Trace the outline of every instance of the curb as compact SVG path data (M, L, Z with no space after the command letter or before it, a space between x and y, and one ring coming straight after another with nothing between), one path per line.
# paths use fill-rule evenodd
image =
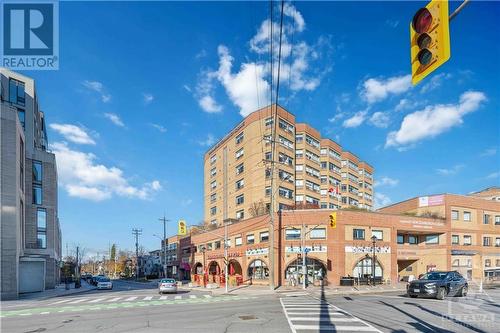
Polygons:
M92 288L90 289L86 289L80 290L73 292L65 294L56 295L50 296L45 296L29 298L19 298L17 299L23 301L36 300L46 300L54 298L62 297L79 294L85 293L91 291L96 290L96 288Z

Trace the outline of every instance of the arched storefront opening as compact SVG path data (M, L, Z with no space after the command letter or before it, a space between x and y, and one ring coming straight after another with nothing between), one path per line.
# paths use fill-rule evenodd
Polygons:
M247 274L249 279L261 280L270 278L269 277L269 270L265 262L259 259L256 259L251 262L248 267Z
M353 269L353 277L360 279L371 278L373 277L373 263L371 257L365 257L360 259ZM383 270L378 260L375 260L375 278L382 278L383 274Z
M199 262L195 264L193 268L193 274L203 274L203 265Z
M220 269L219 264L215 261L211 261L208 267L208 273L211 275L219 275L221 270Z
M241 266L239 262L233 259L229 261L228 266L228 271L229 275L233 276L234 275L242 275L242 270Z
M326 276L326 268L324 264L319 260L314 258L306 257L306 266L307 278L306 283L311 284L317 284L324 280ZM302 259L296 259L289 264L286 269L285 274L286 279L290 285L297 285L303 283L303 263Z

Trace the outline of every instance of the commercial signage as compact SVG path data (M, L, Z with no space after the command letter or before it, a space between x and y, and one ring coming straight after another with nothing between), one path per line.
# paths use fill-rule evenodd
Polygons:
M313 246L306 246L304 247L304 251L307 253L311 252L312 253L326 253L327 251L327 246L325 245L315 245ZM303 248L300 246L289 246L285 247L285 252L290 253L301 253L303 252Z
M268 248L256 248L254 249L247 249L245 253L246 256L263 255L264 255L268 254L269 250Z
M419 207L423 207L434 206L443 205L444 203L444 195L436 195L434 196L427 196L419 197Z
M218 254L209 255L206 257L210 260L215 259L225 258L224 257L223 253ZM229 252L228 254L228 258L236 257L240 257L242 256L241 252Z
M345 252L348 253L366 253L370 254L373 253L373 247L371 246L345 246ZM390 246L375 246L375 253L391 253L391 249Z

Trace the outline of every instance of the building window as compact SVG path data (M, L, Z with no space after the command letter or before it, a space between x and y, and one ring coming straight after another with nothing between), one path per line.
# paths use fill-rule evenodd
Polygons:
M243 157L244 153L244 149L242 148L238 150L235 154L236 159L238 159L242 157Z
M242 244L242 237L240 236L241 237L236 237L235 240L235 246L241 246Z
M266 197L271 195L271 187L269 186L268 185L265 189L265 195Z
M285 236L286 240L296 240L301 238L301 230L297 229L286 229L285 232Z
M33 161L33 175L32 180L35 182L42 182L42 163L39 161Z
M483 246L491 246L491 237L483 237Z
M266 127L270 127L273 123L273 118L271 117L267 118L265 120L265 125Z
M212 207L211 206L210 212L212 216L215 215L216 215L217 211L216 206Z
M236 171L236 175L238 175L244 172L244 164L242 163L240 164L238 166L237 165L235 169Z
M240 210L236 212L236 219L244 219L244 210Z
M252 261L249 266L248 269L248 276L250 279L254 279L258 280L267 279L269 276L269 271L266 265L262 260L258 259Z
M293 192L294 191L283 187L279 187L279 196L290 199L293 199L294 197Z
M216 181L214 181L216 180L212 181L210 185L211 189L212 190L216 189L217 185Z
M496 247L500 247L500 237L496 237L495 241L495 245Z
M485 267L491 267L491 260L489 259L485 259Z
M397 243L400 244L404 244L404 235L398 234L397 237Z
M46 240L46 233L42 233L38 232L37 235L37 248L41 249L45 249L47 247Z
M353 239L358 240L364 240L365 238L365 230L363 229L353 229Z
M315 228L310 231L310 239L326 239L326 229L324 228Z
M459 235L452 235L452 244L456 245L459 244Z
M304 138L303 134L300 134L296 135L296 143L301 143L303 142L303 138Z
M254 234L248 234L247 237L246 241L248 245L249 244L254 244L255 240Z
M286 132L293 133L294 131L294 126L290 124L284 120L280 118L279 121L279 128L280 128Z
M212 203L216 201L216 193L214 193L210 195L210 202Z
M409 235L408 238L408 243L411 244L417 244L418 242L418 237L413 235Z
M231 239L227 239L227 243L226 244L227 246L225 247L230 248L231 246Z
M484 214L483 219L483 224L489 224L490 220L490 215L488 214Z
M300 150L296 150L296 155L295 153L296 158L303 158L303 151L301 148Z
M425 239L426 244L439 244L439 236L437 235L427 235L426 234Z
M244 203L244 196L243 194L236 197L236 205L239 205Z
M40 205L42 204L42 189L41 185L33 184L33 204Z
M217 156L215 155L214 155L210 157L210 164L214 164L217 160Z
M463 213L463 220L466 221L471 221L471 212L465 211Z
M500 216L496 215L495 218L495 225L500 225Z
M213 243L207 243L207 250L209 251L213 250Z
M451 213L451 219L454 220L458 220L459 218L459 211L457 210L452 210Z
M10 80L9 78L9 102L23 106L25 105L25 87L24 83L11 78Z
M470 245L472 244L471 239L471 235L464 235L463 238L463 244L466 245Z
M244 132L242 132L236 136L235 140L236 144L239 144L243 142L244 138Z
M17 111L19 120L21 125L24 131L25 127L25 111L22 109L18 108Z
M215 249L220 249L221 247L221 242L219 241L217 241L213 244L215 244Z
M244 187L244 179L241 179L237 181L236 182L235 184L236 190L238 190Z
M46 248L46 213L45 209L39 209L41 208L37 209L37 247L42 249Z
M210 222L212 225L216 225L217 224L217 220L215 219L211 220Z
M217 168L215 167L211 169L210 172L211 177L212 177L216 176L217 172Z
M267 231L263 232L260 232L260 242L267 242L269 239L269 232Z
M378 239L376 240L382 241L383 239L383 231L381 230L372 230L372 236L374 236Z

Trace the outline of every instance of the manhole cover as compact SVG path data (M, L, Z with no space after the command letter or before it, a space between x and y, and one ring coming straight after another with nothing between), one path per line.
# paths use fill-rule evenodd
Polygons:
M246 315L242 316L240 316L238 317L242 320L251 320L256 319L258 318L254 315Z

